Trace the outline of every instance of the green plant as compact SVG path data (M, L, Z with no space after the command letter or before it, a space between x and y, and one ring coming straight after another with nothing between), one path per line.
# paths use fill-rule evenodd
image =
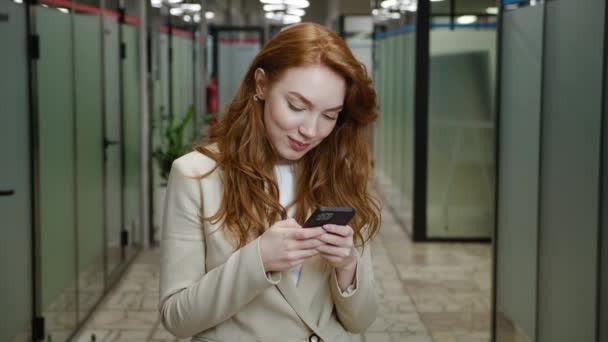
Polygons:
M165 183L168 179L169 174L173 161L182 155L186 153L190 143L185 142L184 130L194 115L194 107L190 107L188 111L181 119L177 125L175 116L169 116L167 120L167 124L163 134L164 138L160 147L156 148L153 153L153 157L157 162L160 169L160 175Z

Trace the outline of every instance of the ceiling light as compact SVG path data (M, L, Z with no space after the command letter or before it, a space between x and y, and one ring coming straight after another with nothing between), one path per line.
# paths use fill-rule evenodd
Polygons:
M195 23L199 23L201 18L200 16L201 15L197 13L193 15L193 20Z
M405 7L405 10L411 12L416 12L417 10L417 5L418 4L414 3L412 4L411 4Z
M429 0L432 2L440 2L445 0Z
M151 0L151 6L155 8L162 8L162 0Z
M167 0L168 3L173 4L177 4L182 2L184 0Z
M307 8L310 6L310 2L307 0L284 0L283 3L289 6L299 8Z
M271 12L267 12L266 14L265 12L265 17L268 19L276 19L277 15L275 13Z
M377 15L380 13L378 9L373 9L372 11L372 15L376 16Z
M194 4L182 4L180 7L185 11L192 12L196 12L201 11L201 7L203 7L199 4L192 3Z
M286 8L286 6L282 4L267 4L263 6L264 11L268 12L271 11L276 11L285 10Z
M205 14L205 18L210 20L211 19L215 18L215 13L211 11L206 11Z
M393 7L399 5L399 2L396 0L384 0L386 1L382 1L381 6L383 8L388 8Z
M499 12L498 7L489 7L486 9L486 13L488 14L497 15Z
M286 24L290 24L297 23L301 22L301 17L294 15L284 15L283 18L283 23Z
M459 24L464 24L462 25L471 24L477 21L477 16L471 15L464 15L466 16L461 16L456 19L456 22Z
M69 13L69 10L65 8L57 8L60 12L68 14L66 13Z
M302 9L296 8L288 8L286 11L287 14L293 15L301 17L305 15L306 12Z
M14 0L15 3L23 3L23 0Z
M183 19L185 22L189 22L193 19L189 16L191 15L185 15L184 14Z
M170 14L176 16L180 16L182 15L184 11L181 8L177 7L175 8L171 8L170 10Z
M261 3L266 4L283 4L283 0L260 0Z
M396 12L393 12L389 14L389 18L394 19L399 19L401 17L400 13Z

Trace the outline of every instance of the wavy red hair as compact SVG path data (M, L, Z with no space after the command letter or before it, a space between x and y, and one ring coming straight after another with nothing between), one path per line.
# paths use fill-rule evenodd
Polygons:
M201 219L216 223L222 221L222 227L235 241L239 248L263 233L275 221L287 218L287 209L280 205L278 185L274 173L274 166L279 157L267 137L263 119L263 103L255 102L253 97L256 92L255 71L259 67L265 71L269 88L290 68L318 64L325 65L343 77L347 83L343 109L340 114L335 128L320 144L296 162L295 173L296 185L294 201L296 208L295 219L302 224L310 212L320 206L347 206L355 208L356 215L349 225L354 229L356 245L363 245L377 233L380 223L381 203L367 190L371 169L370 152L368 134L369 126L378 116L375 91L365 68L353 55L343 39L323 26L311 23L302 23L290 27L280 32L266 44L251 63L235 95L227 107L220 121L211 128L207 140L196 146L195 150L208 156L216 161L215 169L200 177L205 177L220 168L224 187L223 197L218 213Z

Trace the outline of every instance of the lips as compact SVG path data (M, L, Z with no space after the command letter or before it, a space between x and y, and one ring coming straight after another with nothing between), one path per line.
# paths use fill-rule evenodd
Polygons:
M305 150L311 144L305 144L293 139L289 137L288 136L290 144L290 145L292 149L298 152L301 152Z

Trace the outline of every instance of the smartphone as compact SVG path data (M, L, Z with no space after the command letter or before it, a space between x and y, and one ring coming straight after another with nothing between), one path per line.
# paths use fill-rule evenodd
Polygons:
M355 209L348 207L318 207L314 212L306 221L302 227L305 228L318 227L322 227L324 224L347 225L350 220L351 220L355 213Z

